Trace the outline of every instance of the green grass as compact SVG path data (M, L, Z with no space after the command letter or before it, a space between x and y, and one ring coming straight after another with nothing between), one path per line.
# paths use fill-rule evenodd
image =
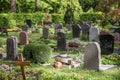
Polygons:
M76 68L69 69L65 68L58 69L53 67L54 66L43 66L40 64L36 64L32 63L31 66L25 67L26 72L38 72L40 74L39 79L40 80L120 80L120 69L119 67L117 68L112 69L104 71L96 71L84 70L81 68L80 67ZM31 41L32 42L36 42L45 43L47 45L52 46L56 46L56 39L52 37L51 39L43 40L42 40L39 38L43 36L42 35L41 28L39 33L35 33L29 34L29 38ZM105 64L111 64L120 65L120 56L116 55L112 55L108 56L102 56L102 63ZM2 40L0 42L1 45L0 48L2 52L5 52L6 48L6 42L5 44L7 37L14 36L18 37L18 41L19 39L19 32L9 32L9 36L0 36L0 37ZM82 47L81 49L72 51L68 51L67 53L69 56L74 57L72 58L78 57L82 58L84 54L84 50ZM1 77L5 77L8 78L8 75L10 77L15 74L17 74L21 72L20 69L20 67L13 67L16 69L10 74L9 74L4 71L1 71L0 69L0 80L1 80ZM12 63L12 61L6 60L0 60L0 64L4 64L3 63L13 66ZM18 49L19 53L23 53L22 52L24 46L19 45L18 47L19 47ZM81 41L80 39L80 43L85 46L86 45L90 42L86 41ZM72 36L70 32L66 34L69 34L67 38L67 41L71 41L71 36ZM54 51L53 50L52 55L56 55L62 52L60 51ZM33 75L29 77L28 80L35 80L37 79L33 77ZM55 61L54 59L50 59L49 62L50 63L54 62ZM23 79L19 79L21 78L19 77L15 79L20 80L22 80ZM81 67L82 65L84 63L81 63Z

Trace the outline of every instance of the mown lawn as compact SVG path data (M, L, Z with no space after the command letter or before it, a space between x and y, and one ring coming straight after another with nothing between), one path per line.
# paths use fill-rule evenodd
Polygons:
M27 66L25 69L27 73L25 74L30 73L30 76L26 79L31 80L120 80L120 69L119 67L108 70L104 71L94 71L84 70L81 68L83 63L81 63L81 65L77 68L67 69L69 68L63 68L57 69L59 68L55 68L51 65L47 66L44 66L40 64L36 64L32 63L31 66ZM10 73L8 73L4 70L0 70L0 80L22 80L22 77L17 76L16 79L12 79L12 77L16 75L21 73L20 68L21 67L15 67L11 64L13 64L13 61L4 60L0 60L0 64L4 64L3 63L10 65L13 69L14 70ZM35 33L29 34L29 39L31 42L35 42L38 41L42 43L43 42L47 44L47 45L51 45L55 46L56 44L56 40L55 38L51 38L47 40L41 40L41 34L42 36L41 28L39 33ZM112 55L114 56L102 56L102 63L105 64L117 64L119 66L120 56ZM3 39L1 40L0 41L1 46L0 47L2 52L5 53L6 51L6 41L7 37L13 36L17 36L18 38L18 42L19 40L19 32L11 32L10 31L9 36L0 36L0 39ZM74 57L79 56L77 55L82 55L83 57L84 53L84 49L80 49L80 50L69 52L67 52L68 55ZM18 48L19 46L18 50L21 54L24 47L19 45ZM86 41L80 41L81 44L84 45L88 44L90 42ZM56 55L60 53L60 51L54 51L53 50L52 55ZM68 35L67 39L68 39L69 42L71 38L71 33L67 33ZM50 63L54 62L54 60L52 59L47 62ZM33 74L37 73L37 76ZM7 78L4 78L5 77Z

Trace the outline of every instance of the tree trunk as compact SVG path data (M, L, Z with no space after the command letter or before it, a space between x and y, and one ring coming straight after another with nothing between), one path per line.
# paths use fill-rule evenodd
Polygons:
M11 10L12 12L16 12L16 0L11 0Z
M39 11L40 0L35 0L35 11Z

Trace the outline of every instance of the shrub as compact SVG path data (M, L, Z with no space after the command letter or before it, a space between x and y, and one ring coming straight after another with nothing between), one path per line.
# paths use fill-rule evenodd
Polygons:
M46 62L50 59L51 53L51 48L48 46L44 44L32 43L27 45L26 45L23 50L23 53L25 57L29 60L31 60L33 62L38 63L38 62L42 63Z
M79 15L80 21L91 21L95 22L96 20L100 20L101 18L101 14L95 13L83 13Z
M64 23L63 16L65 15L59 14L54 14L50 15L52 16L52 21L55 23Z
M4 44L5 45L6 40L2 38L0 38L0 46L1 48Z

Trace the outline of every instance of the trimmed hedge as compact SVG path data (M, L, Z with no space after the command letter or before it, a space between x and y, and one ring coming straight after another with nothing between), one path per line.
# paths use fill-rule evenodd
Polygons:
M23 22L27 19L31 19L33 23L33 24L37 24L37 23L45 18L46 14L44 13L3 13L1 14L0 15L0 26L7 27L8 28L12 28L18 26L19 27L23 27L21 26L26 24ZM73 21L77 23L79 21L85 21L92 20L92 21L101 19L101 14L95 13L79 13L81 14L77 14L73 15L75 16L75 21ZM51 15L53 23L63 23L64 25L64 21L63 17L64 19L64 14L59 14L53 13L55 14L48 14ZM3 20L4 22L3 18L7 19L5 21L4 23Z
M95 20L101 20L101 14L97 13L83 13L79 15L79 17L80 19L78 20L83 21L91 21L95 22Z
M48 46L44 44L35 43L31 43L31 44L26 45L23 50L23 53L26 58L27 59L31 61L31 62L38 63L38 62L43 63L47 62L50 58L52 51L51 53L51 48Z

